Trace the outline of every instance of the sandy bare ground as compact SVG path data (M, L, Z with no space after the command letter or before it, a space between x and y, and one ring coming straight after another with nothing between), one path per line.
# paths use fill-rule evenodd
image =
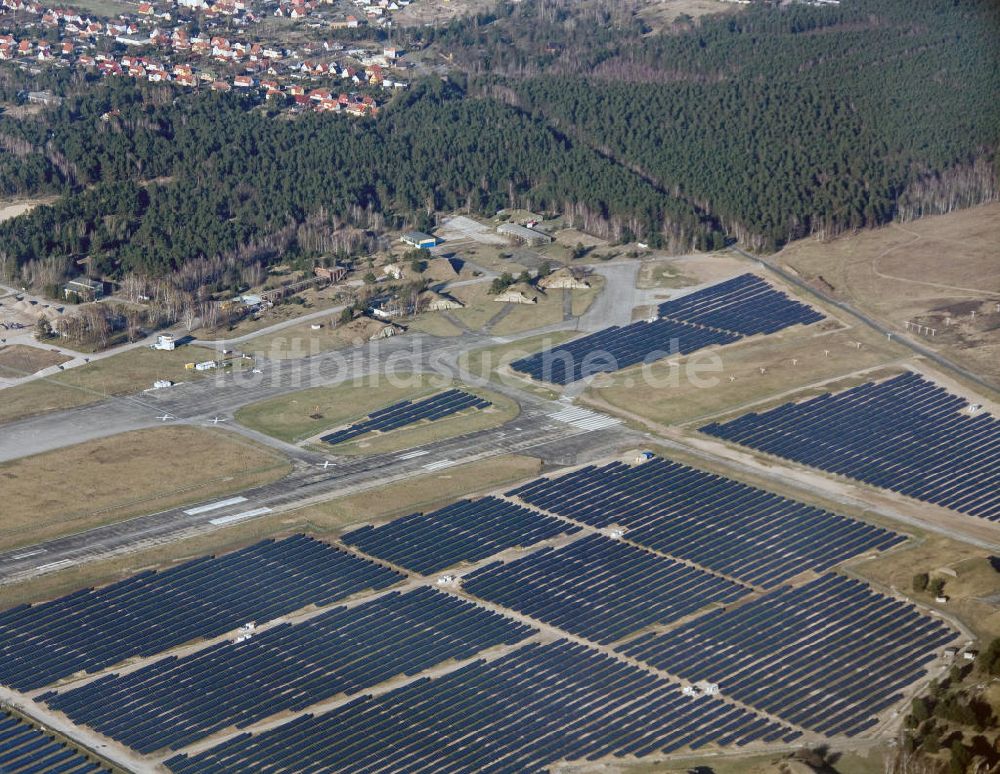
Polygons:
M0 222L16 217L29 211L40 204L46 204L55 200L55 197L42 197L42 198L12 201L4 201L0 200Z

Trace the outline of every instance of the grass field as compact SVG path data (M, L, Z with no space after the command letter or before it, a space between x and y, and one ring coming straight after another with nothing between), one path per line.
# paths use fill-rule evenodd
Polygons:
M172 352L156 351L144 347L135 349L45 378L2 390L0 402L0 423L37 415L96 403L110 396L133 394L152 387L155 380L165 379L181 382L202 378L208 373L184 369L184 364L194 359L204 359L204 355L183 347Z
M57 597L83 587L109 583L147 568L166 567L173 563L212 553L238 549L264 538L302 532L335 537L351 525L374 520L383 520L420 510L429 511L447 504L463 496L491 491L537 475L541 464L534 458L517 455L507 455L472 463L381 487L375 497L372 492L365 492L287 512L270 515L184 540L110 559L81 565L19 583L0 587L0 608Z
M284 303L272 308L258 318L246 317L235 324L231 329L224 327L213 330L199 330L197 334L198 338L205 341L224 340L246 335L279 323L326 309L331 309L341 304L344 291L337 287L329 287L318 290L311 287L295 296L303 300L303 304L291 303ZM336 316L336 313L331 311L331 315Z
M654 378L666 382L662 385L646 383L641 365L604 377L587 391L586 396L610 405L614 409L634 414L661 424L678 424L703 420L723 412L734 412L748 404L782 395L806 386L891 363L906 354L865 329L837 330L818 336L810 329L796 327L770 336L753 338L717 349L676 359L680 366L671 368L664 359L650 368ZM700 374L689 371L687 363L703 363L706 370ZM861 340L861 350L855 346ZM677 377L669 381L668 374Z
M322 317L288 327L276 332L253 338L244 345L246 350L260 356L278 360L291 359L300 359L304 357L363 344L366 340L359 338L355 330L338 324L338 315L331 313L330 317ZM318 330L313 330L312 325L322 325Z
M468 391L490 400L493 405L486 409L468 411L431 422L422 422L383 434L370 434L334 447L325 447L323 451L332 451L338 454L359 455L385 453L411 448L498 426L516 418L519 413L519 407L513 400L486 390L462 387Z
M671 289L686 287L698 283L697 279L685 275L679 267L672 262L659 261L643 263L640 269L636 284L639 289L654 289L658 288Z
M0 348L0 377L17 378L35 373L46 368L64 363L70 360L71 358L51 350L22 345L13 345Z
M735 11L740 7L720 0L649 0L639 13L640 17L656 31L672 23L679 17L683 15L689 16L695 19L702 16Z
M574 331L557 331L530 337L516 341L478 349L462 353L458 361L461 368L476 379L489 380L500 380L501 376L497 372L509 373L509 364L515 360L540 351L554 347L578 334ZM558 392L525 378L503 376L516 380L519 385L528 390L547 397L557 396Z
M805 774L815 772L813 768L792 761L790 754L750 755L741 756L730 754L697 758L678 758L669 762L628 764L615 762L611 768L601 766L593 770L607 774L690 774L703 771L713 774ZM824 774L884 774L883 753L877 749L864 752L833 753L833 767L823 769ZM554 767L555 774L567 774L571 771L589 774L589 769L565 768Z
M449 292L463 304L464 308L452 310L452 315L471 330L480 330L491 319L501 311L503 305L494 301L489 292L489 283L477 283L455 288Z
M464 331L442 316L440 312L425 312L407 322L408 328L413 331L425 333L435 336L444 337L451 337L460 335Z
M4 504L0 530L0 550L34 543L135 516L231 493L281 478L291 470L288 462L276 452L223 431L189 427L172 427L132 432L6 463L0 465Z
M491 332L497 335L506 335L528 331L533 329L558 323L563 320L563 294L567 292L590 292L588 291L568 291L559 289L544 292L538 291L538 303L530 305L524 304L514 304L510 310L492 327ZM490 300L498 313L506 305Z
M824 291L843 299L904 334L909 321L935 329L936 335L912 331L909 335L985 376L1000 380L1000 267L996 246L1000 238L1000 203L988 205L875 230L867 230L828 242L804 240L790 244L775 259Z

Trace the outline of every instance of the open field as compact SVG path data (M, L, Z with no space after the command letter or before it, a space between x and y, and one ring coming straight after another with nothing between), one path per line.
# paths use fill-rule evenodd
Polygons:
M390 519L416 511L430 511L463 496L491 491L537 475L540 468L539 460L521 455L507 455L467 464L382 487L375 498L369 491L287 512L266 516L184 540L102 561L83 564L19 583L0 587L0 607L6 608L17 604L50 599L83 587L109 583L144 569L163 567L210 553L234 550L265 538L304 531L325 536L337 536L351 525L367 521Z
M675 289L697 284L697 279L685 275L679 267L672 262L664 261L650 261L643 263L638 275L636 285L640 289Z
M494 301L489 292L489 283L477 283L456 288L451 291L451 295L463 304L464 308L451 310L451 314L470 330L480 330L491 319L502 310L504 305Z
M702 16L727 12L733 12L740 7L720 0L649 0L645 7L640 10L639 16L656 31L673 23L678 17L685 15L696 19Z
M331 313L329 317L322 317L285 328L276 332L253 338L244 345L246 350L259 356L277 360L292 359L300 359L304 357L363 344L367 339L359 335L358 330L351 326L338 324L339 314ZM316 324L323 326L317 330L311 327Z
M596 764L592 767L569 766L552 768L556 774L639 774L692 774L692 772L718 774L813 774L815 769L791 762L789 755L772 754L768 755L726 755L686 759L678 758L669 762L657 763L616 763L612 765ZM835 762L832 768L824 769L825 774L883 774L884 768L882 751L877 749L863 752L834 753Z
M907 321L934 329L935 334L910 328L909 336L995 381L1000 379L1000 266L996 256L1000 239L1000 203L873 230L867 230L827 242L804 240L790 244L776 256L776 260L825 292L835 295L902 333L907 333Z
M0 377L19 378L53 366L68 362L71 358L51 350L22 345L13 345L0 348Z
M439 312L425 312L406 322L407 326L411 330L441 337L451 337L461 335L463 331L452 323Z
M51 196L45 196L28 199L0 200L0 222L16 217L29 211L40 204L47 204L54 201L59 197ZM8 115L15 115L11 110L5 111Z
M178 426L133 432L86 443L0 465L4 506L0 530L0 550L27 545L140 515L235 492L281 478L291 470L288 462L276 452L231 434L210 429Z
M415 0L410 5L393 14L393 21L401 26L416 26L435 25L448 22L450 19L487 10L493 5L493 0L427 0Z
M563 318L563 296L567 291L572 293L589 291L568 291L560 289L545 291L538 290L538 303L533 305L519 304L510 305L511 309L492 327L491 332L497 335L506 335L526 331L561 322ZM498 312L508 305L490 301Z
M168 379L178 383L204 377L210 373L184 369L184 364L194 359L204 359L202 353L183 347L174 351L155 351L144 347L135 349L52 376L2 390L0 402L0 423L60 410L96 403L110 396L133 394L151 387L156 380Z
M704 420L722 413L742 413L748 405L786 395L797 389L893 363L906 355L905 351L884 341L866 329L834 330L817 336L813 330L796 327L768 336L756 337L720 348L698 352L686 357L660 361L648 369L657 382L649 384L643 377L643 366L638 366L601 377L586 393L586 397L607 405L613 411L628 412L660 424L680 424ZM813 326L819 330L840 325L833 320ZM669 360L675 360L680 366L668 366ZM859 349L855 346L859 339L863 346ZM867 380L859 376L857 383Z
M237 411L236 419L245 426L291 443L297 442L365 416L372 411L402 400L411 400L432 394L448 386L443 378L419 374L407 374L391 380L385 376L378 376L332 387L311 388L246 406Z
M487 409L469 411L430 422L423 421L384 434L368 435L331 447L324 447L322 451L332 451L338 454L359 455L385 453L411 448L502 425L518 416L520 407L513 400L489 391L464 387L466 391L476 394L491 401L493 405Z

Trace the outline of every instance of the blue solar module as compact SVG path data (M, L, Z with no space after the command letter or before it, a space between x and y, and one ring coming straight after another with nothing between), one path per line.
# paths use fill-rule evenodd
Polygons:
M884 550L905 540L901 535L684 465L657 458L636 466L616 462L600 468L588 466L556 479L538 479L508 493L545 510L598 528L618 524L628 529L628 540L685 559L760 587L774 586L806 570L822 571L868 550Z
M36 605L22 605L0 613L0 682L23 691L36 689L82 670L94 672L133 656L148 656L193 639L215 637L251 620L262 622L311 604L329 604L363 590L390 586L403 578L398 572L299 534L278 542L268 540L219 558L203 557L160 572L147 571L100 589L85 589L52 601Z
M659 305L659 316L749 336L757 334L770 334L796 324L808 325L822 320L824 316L810 307L792 299L753 274L745 274Z
M721 693L787 721L830 735L855 735L875 724L877 714L903 698L905 688L926 675L926 668L940 648L958 635L942 622L920 614L913 606L873 592L864 583L829 574L798 588L785 588L728 611L715 611L667 633L643 635L621 647L622 652L691 681L705 680L718 684Z
M422 679L378 697L364 696L320 716L307 715L260 734L243 734L195 756L177 755L165 763L176 774L293 770L344 772L387 770L419 774L423 773L539 771L560 760L595 760L608 755L640 755L699 747L728 736L736 746L768 737L789 741L799 734L738 707L707 697L694 699L683 696L677 685L584 646L561 641L544 645L530 644L487 664L480 660L436 679Z
M237 643L227 641L183 658L171 657L124 676L112 675L47 699L48 705L65 713L76 723L88 725L144 754L166 747L178 749L232 725L243 727L283 711L297 711L341 693L352 694L400 675L411 675L450 659L466 659L491 646L515 643L536 632L531 628L456 597L424 587L406 594L395 592L351 608L339 607L295 625L284 623Z
M330 444L339 444L374 431L387 432L423 420L432 421L470 409L482 409L492 405L490 401L483 399L459 389L451 389L417 402L403 401L372 413L364 420L353 424L348 427L322 437L323 441Z
M750 592L749 588L636 547L598 535L590 535L559 549L546 548L510 563L492 563L463 578L462 585L465 590L482 598L518 611L574 634L605 644L652 624L676 621L711 604L732 602Z
M4 774L54 774L59 771L68 774L81 774L93 772L107 772L111 770L91 760L85 755L59 741L53 737L7 713L0 713L0 771Z
M611 372L642 363L651 363L671 355L684 355L715 344L727 344L740 339L739 334L700 327L676 321L660 319L650 322L638 322L622 327L615 326L513 362L511 367L538 380L565 385L594 374Z
M650 363L671 355L685 355L708 346L728 344L750 335L772 333L796 324L806 325L822 320L823 315L770 286L767 282L751 274L746 274L659 305L659 319L649 322L638 322L622 327L615 326L513 362L511 367L538 380L564 385L595 374L611 372L642 363Z
M429 514L414 513L379 527L366 526L346 534L341 540L369 554L422 574L429 574L463 561L474 562L515 546L528 546L559 534L576 532L580 528L560 520L494 497L487 497L475 501L463 500Z
M869 383L835 394L827 394L798 403L789 403L763 413L751 413L724 424L713 423L701 429L708 434L960 512L992 520L1000 520L1000 421L983 411L970 415L966 401L911 372L879 383Z

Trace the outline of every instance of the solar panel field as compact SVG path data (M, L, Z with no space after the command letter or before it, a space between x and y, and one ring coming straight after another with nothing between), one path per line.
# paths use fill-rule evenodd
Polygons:
M517 360L511 366L537 380L563 385L600 373L608 373L639 364L652 362L671 355L686 355L712 345L725 345L753 335L770 334L794 325L808 325L824 319L822 314L788 296L753 274L745 274L659 305L659 319L620 327L615 326L575 340L561 346Z
M635 466L618 462L530 482L504 497L489 496L359 529L341 537L348 549L300 535L137 575L111 585L0 613L0 680L94 737L119 743L144 762L177 772L330 771L390 770L412 772L539 771L558 762L642 757L720 747L766 749L768 745L863 734L934 668L938 649L958 636L949 626L856 581L821 573L856 555L897 546L903 536L666 460L655 459ZM719 691L683 689L698 679L717 683ZM456 576L432 580L426 576L446 569Z
M559 478L537 480L510 491L510 495L550 512L599 529L615 524L625 527L629 541L690 561L757 587L770 587L808 570L820 572L866 551L887 549L904 541L901 535L671 461L656 459L636 467L617 462L601 467L587 466Z
M353 424L348 427L323 436L321 440L333 446L376 431L384 433L422 421L433 421L471 409L483 409L492 405L489 401L458 389L451 389L417 402L403 401L371 413L365 420Z
M0 713L0 772L7 774L27 774L31 772L38 774L95 774L99 772L110 772L109 768L95 762L49 735L7 713Z
M970 414L968 402L912 372L879 383L871 382L844 391L778 407L764 413L750 413L724 424L712 423L700 429L707 434L967 514L991 520L1000 520L1000 421L982 410Z

